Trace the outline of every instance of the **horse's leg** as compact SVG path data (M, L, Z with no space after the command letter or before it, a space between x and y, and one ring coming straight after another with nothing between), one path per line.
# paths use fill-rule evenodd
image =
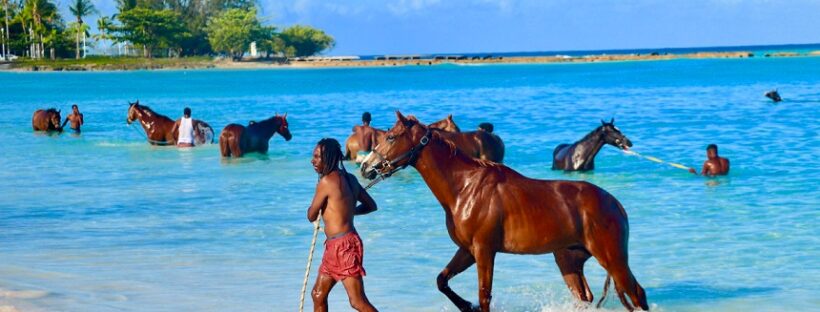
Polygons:
M479 297L480 311L489 312L492 295L492 285L493 279L494 259L497 251L491 249L491 247L475 245L475 255L478 275Z
M437 283L438 289L454 303L460 311L469 311L473 308L471 303L465 300L457 294L449 287L448 282L451 278L467 269L475 263L475 259L468 249L459 248L449 263L440 273L437 278Z
M630 311L634 310L634 305L644 310L649 310L644 289L639 284L632 273L628 265L627 242L626 233L627 229L616 226L600 226L598 227L592 227L591 235L588 239L594 240L594 242L586 245L589 251L612 277L615 283L615 287L622 304ZM624 296L624 293L630 297L632 305L629 303Z
M574 296L580 300L586 302L593 302L593 295L586 281L583 271L585 263L591 255L588 251L581 247L579 248L568 248L559 250L554 252L555 260L568 287Z
M230 151L227 140L229 140L224 136L220 136L219 141L221 156L224 157L230 157Z
M243 157L243 151L240 149L239 142L240 139L235 136L230 140L229 141L229 146L233 157Z

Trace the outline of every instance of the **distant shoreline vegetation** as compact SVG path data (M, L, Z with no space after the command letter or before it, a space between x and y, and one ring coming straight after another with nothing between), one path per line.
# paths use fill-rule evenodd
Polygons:
M42 61L64 62L60 60L74 58L76 64L84 64L80 60L87 59L90 46L94 46L105 56L123 56L132 57L131 61L123 61L119 63L131 63L134 56L146 59L163 58L181 59L195 57L225 57L237 60L249 53L267 58L274 56L285 57L304 57L314 55L335 47L335 40L323 31L306 25L296 25L280 29L275 26L264 24L257 15L257 6L255 0L110 0L116 2L117 13L111 16L101 16L96 22L98 33L92 34L85 18L98 12L91 0L68 0L72 21L66 24L54 0L0 0L0 62L24 60L38 64Z

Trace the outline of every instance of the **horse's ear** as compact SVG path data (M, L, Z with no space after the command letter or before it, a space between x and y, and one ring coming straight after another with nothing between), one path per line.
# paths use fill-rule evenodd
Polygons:
M453 121L453 115L451 114L449 114L447 118L448 120Z
M286 119L287 115L287 112L285 112L283 116L283 119Z
M407 118L403 115L397 110L396 112L397 118L400 122L401 120L402 124L405 124L407 122Z
M602 125L606 125L606 123L602 118L601 121Z
M610 124L613 124L614 126L614 118L615 117L611 118Z

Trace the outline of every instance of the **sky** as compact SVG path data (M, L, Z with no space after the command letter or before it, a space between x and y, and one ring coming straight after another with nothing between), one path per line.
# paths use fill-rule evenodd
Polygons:
M260 14L266 23L282 27L297 24L310 25L324 30L335 38L337 44L327 55L362 55L507 52L622 49L820 43L820 0L323 0L258 0L261 7ZM115 9L113 0L92 0L103 14L112 15ZM66 0L61 0L64 18L69 19Z

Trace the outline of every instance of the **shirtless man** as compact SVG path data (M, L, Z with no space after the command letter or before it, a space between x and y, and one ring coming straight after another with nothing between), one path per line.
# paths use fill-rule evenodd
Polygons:
M312 164L319 177L314 198L307 212L308 221L315 222L321 213L324 223L324 230L326 235L325 250L317 279L312 291L314 311L328 311L327 299L329 292L340 280L347 292L351 306L358 311L376 311L365 295L362 277L366 275L363 266L363 244L354 226L354 215L366 214L378 210L375 202L352 174L347 173L342 164L343 154L339 143L334 139L326 138L319 141L313 152ZM357 201L362 203L356 206Z
M75 134L79 134L81 131L81 127L84 122L83 118L83 114L79 112L78 106L75 104L71 106L73 112L67 116L65 120L61 126L61 130L70 120L71 124L71 128Z
M375 129L370 126L371 119L371 115L368 111L362 114L362 121L363 125L358 125L353 127L353 131L357 137L359 141L359 149L356 156L355 161L360 164L364 159L371 151L376 141L376 133Z
M715 144L711 144L707 146L707 155L708 159L704 162L702 170L701 175L705 176L709 176L724 175L728 174L730 168L728 159L718 156L718 149ZM690 173L697 174L695 170L690 168Z

